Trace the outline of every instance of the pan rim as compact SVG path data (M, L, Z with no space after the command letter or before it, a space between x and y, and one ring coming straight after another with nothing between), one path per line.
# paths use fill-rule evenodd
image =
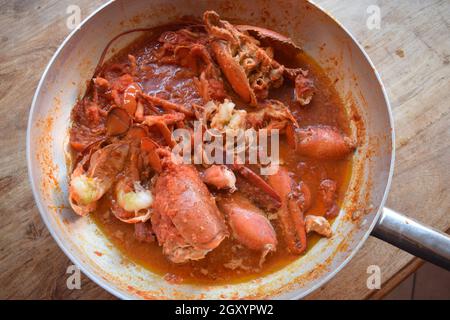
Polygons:
M59 56L62 50L77 32L79 31L96 15L114 2L114 0L109 0L94 11L79 24L64 40L57 49L48 63L40 79L33 97L28 119L26 139L26 153L28 172L28 177L37 208L42 219L48 230L58 245L67 257L90 279L102 288L111 294L121 299L135 299L140 297L129 294L125 294L121 289L116 287L109 281L99 276L85 263L69 250L69 248L53 229L43 207L35 181L35 172L33 168L33 161L31 155L31 132L34 122L36 104L49 71L54 62ZM345 260L341 262L337 268L330 272L309 288L301 293L293 294L289 299L299 299L308 295L324 285L346 266L366 241L378 221L387 198L390 188L394 169L395 157L395 137L394 122L391 107L387 93L380 76L369 56L349 31L330 14L316 3L309 1L311 5L334 21L345 33L358 48L373 71L382 92L389 118L389 124L391 132L391 156L389 168L389 173L384 193L378 210L372 222L364 235ZM290 291L283 294L291 295Z
M28 119L26 141L26 154L28 170L28 175L34 199L41 217L48 230L58 245L71 262L75 265L91 280L111 294L123 300L127 300L131 299L122 293L121 290L114 289L109 281L103 279L89 269L80 259L70 252L69 248L65 244L52 228L43 208L35 183L34 178L33 163L31 157L31 129L33 125L36 103L41 91L43 85L49 71L54 62L58 57L61 51L77 32L81 30L85 24L101 11L114 2L114 0L110 0L93 11L88 17L87 17L65 38L48 63L40 79L33 98Z

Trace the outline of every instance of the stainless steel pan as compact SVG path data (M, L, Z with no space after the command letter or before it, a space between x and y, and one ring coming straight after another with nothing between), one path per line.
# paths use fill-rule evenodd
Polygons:
M392 116L387 96L377 72L365 52L345 29L315 5L298 0L272 1L258 1L136 0L120 0L107 3L85 20L61 45L46 68L35 94L29 118L27 140L27 156L30 179L36 202L45 223L62 250L91 279L119 298L185 298L190 299L213 298L301 298L321 286L343 268L371 234L414 254L450 269L450 241L448 237L383 207L386 199L393 171L394 155L394 133ZM101 52L111 38L123 31L133 28L157 26L177 21L184 16L199 17L205 9L213 9L234 22L264 26L289 36L326 69L331 79L339 79L336 85L349 114L359 114L365 126L352 126L360 145L354 157L353 173L341 213L333 225L334 235L331 239L322 239L307 254L278 272L245 283L220 286L171 285L156 275L123 257L108 241L89 218L79 218L69 208L67 201L67 161L64 150L66 143L71 108L85 89L86 80L90 79ZM133 37L125 37L114 46L119 49L131 41Z

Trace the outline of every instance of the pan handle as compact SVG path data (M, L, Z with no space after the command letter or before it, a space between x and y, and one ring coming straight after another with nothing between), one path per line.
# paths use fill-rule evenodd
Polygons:
M422 224L414 220L394 211L391 209L384 207L381 216L372 232L372 235L414 255L446 269L450 271L450 237L447 235L431 227Z

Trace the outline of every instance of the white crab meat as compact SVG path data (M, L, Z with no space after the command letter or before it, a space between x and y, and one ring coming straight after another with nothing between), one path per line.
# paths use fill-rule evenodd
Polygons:
M311 232L315 232L320 235L324 236L328 238L332 236L332 233L330 224L327 219L321 216L309 215L308 214L305 218L305 225L306 231L307 233Z
M235 104L229 100L225 99L225 101L217 107L217 111L214 115L211 121L211 127L220 131L235 130L241 129L245 129L246 120L246 116L247 112L244 110L235 110Z
M97 179L88 177L84 174L82 174L73 178L70 182L73 193L76 198L77 202L82 205L88 205L94 201L98 200L99 191L100 187Z
M137 212L141 210L149 208L153 202L153 197L150 191L145 189L137 182L136 182L134 186L135 191L127 192L120 190L117 195L117 199L120 206L125 210L129 212Z

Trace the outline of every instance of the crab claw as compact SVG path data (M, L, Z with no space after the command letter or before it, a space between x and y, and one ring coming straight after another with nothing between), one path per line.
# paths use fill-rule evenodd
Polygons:
M294 43L290 38L272 30L267 29L260 27L248 25L236 25L235 28L241 32L246 32L257 39L266 44L272 46L275 50L279 50L291 56L296 56L303 51L302 50L301 47Z
M337 203L337 186L336 182L330 179L322 180L319 186L319 190L323 200L324 205L326 209L325 217L330 219L336 217L339 213L339 207Z
M282 199L270 184L268 183L261 177L250 169L243 165L238 164L234 164L231 166L232 170L236 171L245 178L264 192L269 196L270 196L273 201L275 206L280 207Z
M257 103L256 96L254 92L251 88L245 72L241 66L234 59L232 55L231 50L226 43L220 40L218 40L211 43L211 48L220 67L225 76L229 82L233 89L243 100L251 105L256 105Z
M163 248L163 252L173 263L182 263L191 260L198 260L204 258L206 254L217 247L228 235L224 219L217 206L215 200L201 179L197 170L194 166L179 163L178 159L168 150L160 148L155 150L155 154L161 157L162 170L155 179L153 190L154 199L151 219L152 227L156 235L158 242Z
M305 156L318 159L342 159L353 151L356 146L352 139L342 134L334 127L322 125L317 126L311 126L304 128L292 128L287 132L288 136L288 141L291 146L295 148L296 152Z
M246 198L238 194L234 194L220 199L217 204L221 210L226 216L233 232L233 235L236 239L239 242L250 249L260 251L262 254L262 261L268 253L276 250L277 242L275 230L262 211L254 205Z
M286 242L289 250L295 254L302 254L307 248L307 242L305 224L303 214L309 201L307 197L302 191L307 188L305 184L298 188L295 188L295 184L288 171L281 166L276 174L269 176L268 182L278 193L281 198L281 207L277 212Z
M151 206L153 202L153 197L150 190L143 187L140 182L140 168L139 164L141 159L140 150L138 146L131 144L130 149L129 156L126 163L123 174L119 179L114 189L114 200L111 209L112 213L121 221L132 224L141 222L145 222L151 217Z

